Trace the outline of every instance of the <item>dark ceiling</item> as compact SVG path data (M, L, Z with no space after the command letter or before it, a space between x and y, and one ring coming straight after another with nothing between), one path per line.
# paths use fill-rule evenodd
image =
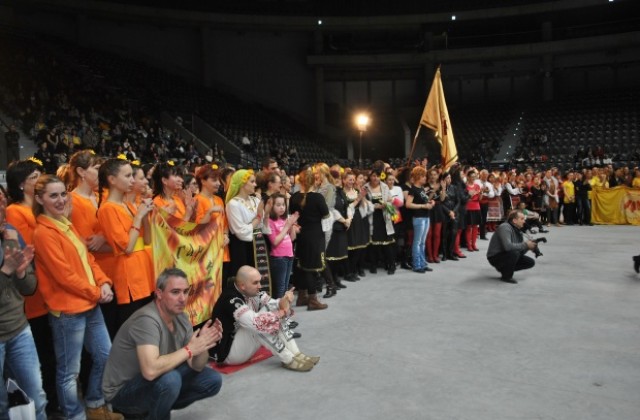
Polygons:
M114 3L173 9L221 13L311 16L365 16L418 14L429 13L450 12L541 3L553 3L553 1L529 0L430 0L416 1L398 0L394 1L384 0L107 0Z

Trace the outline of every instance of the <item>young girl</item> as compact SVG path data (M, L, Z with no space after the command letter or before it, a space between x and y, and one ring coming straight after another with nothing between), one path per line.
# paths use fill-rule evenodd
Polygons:
M269 221L270 230L269 239L271 244L270 259L270 264L274 293L274 298L281 298L288 288L289 280L293 265L293 243L300 228L296 223L298 219L298 212L288 217L287 212L286 197L278 192L271 195L273 203L269 217Z
M131 191L133 184L133 171L128 161L120 159L109 159L102 164L99 170L99 188L98 195L100 199L98 214L98 220L104 230L104 234L115 255L115 261L113 269L114 290L117 299L119 320L120 326L136 310L151 300L151 294L155 287L152 262L149 254L145 249L145 244L151 244L151 235L148 214L152 209L153 205L150 199L142 199L135 214L124 202L125 195ZM105 188L109 188L109 194L106 202L102 202L102 193Z

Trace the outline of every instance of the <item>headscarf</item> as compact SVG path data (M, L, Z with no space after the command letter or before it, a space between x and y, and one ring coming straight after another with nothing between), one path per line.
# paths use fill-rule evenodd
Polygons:
M250 178L254 173L252 169L246 170L242 169L235 172L231 178L226 197L225 203L227 203L236 196L237 196L240 189L243 185L247 183Z

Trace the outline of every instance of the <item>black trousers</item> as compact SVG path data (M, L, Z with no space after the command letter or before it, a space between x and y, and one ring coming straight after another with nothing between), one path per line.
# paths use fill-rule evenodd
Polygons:
M511 279L514 272L531 268L535 265L535 260L527 256L523 252L516 250L504 252L488 258L489 263L499 271L502 275L502 279Z
M583 224L587 224L587 225L591 223L591 205L590 200L586 197L577 197L577 203L576 201L577 209L577 219L578 223Z
M564 203L563 209L564 219L565 224L570 225L574 225L576 222L576 203Z
M443 254L446 258L450 258L453 256L454 252L455 239L458 227L458 223L456 219L452 219L446 215L446 219L443 223L442 240L442 244Z
M486 239L486 227L488 211L488 207L489 207L488 203L480 203L481 220L479 225L480 237L482 239Z

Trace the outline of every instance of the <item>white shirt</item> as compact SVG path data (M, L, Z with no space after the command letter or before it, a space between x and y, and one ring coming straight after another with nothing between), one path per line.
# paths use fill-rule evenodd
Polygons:
M249 203L239 197L235 197L226 204L226 214L228 221L230 232L236 236L239 239L246 242L253 242L253 229L252 220L257 216L257 212L260 201L257 197L249 196Z

